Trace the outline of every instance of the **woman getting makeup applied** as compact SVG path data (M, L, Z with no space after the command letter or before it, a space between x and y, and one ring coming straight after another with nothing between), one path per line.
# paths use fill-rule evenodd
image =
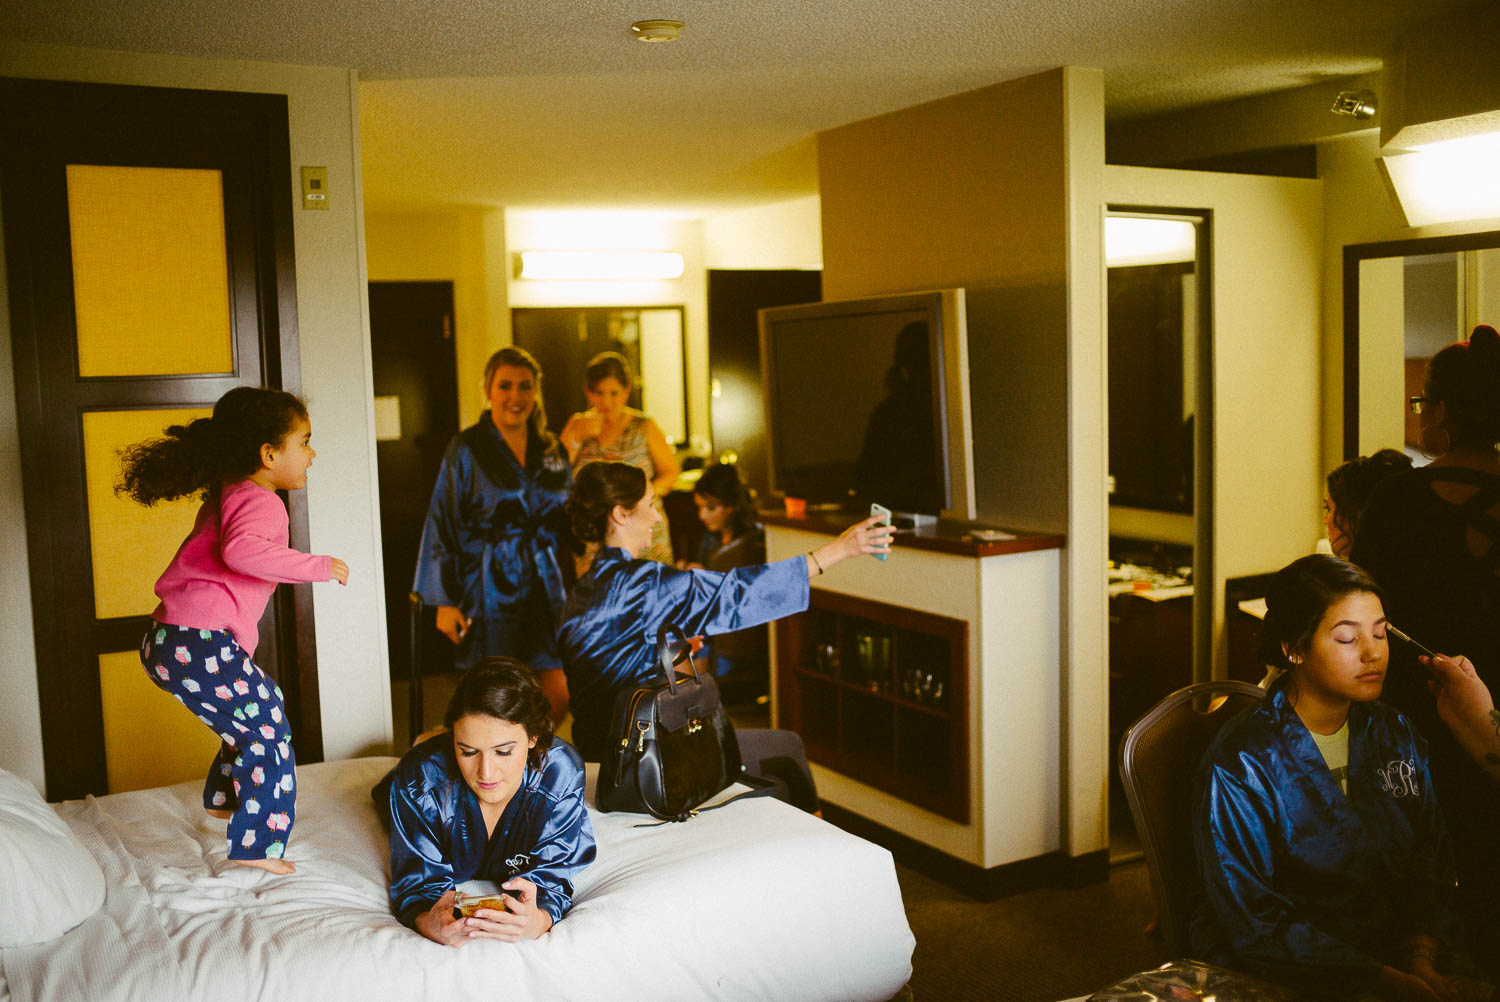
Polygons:
M1290 986L1315 999L1461 1000L1489 998L1489 986L1455 974L1466 970L1458 924L1445 901L1452 882L1447 860L1447 839L1428 772L1425 742L1405 719L1379 702L1388 660L1386 620L1378 585L1364 571L1336 557L1312 554L1278 571L1268 594L1262 653L1286 669L1263 701L1226 723L1204 755L1195 785L1194 838L1206 895L1191 923L1194 955Z
M1444 347L1428 363L1423 394L1409 402L1419 412L1422 450L1435 457L1429 465L1383 481L1358 525L1351 557L1381 584L1392 622L1427 648L1465 655L1491 693L1500 685L1500 450L1500 335L1490 326L1478 326L1468 340ZM1500 790L1445 727L1428 683L1430 675L1411 646L1396 647L1384 699L1405 715L1431 743L1431 768L1434 785L1454 847L1460 913L1469 929L1474 957L1494 980L1500 977Z

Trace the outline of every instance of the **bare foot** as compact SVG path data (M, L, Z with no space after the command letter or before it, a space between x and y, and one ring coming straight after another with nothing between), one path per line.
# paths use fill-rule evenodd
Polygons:
M237 865L262 869L273 874L284 875L295 872L295 865L289 861L282 859L271 859L233 859L229 861Z
M216 808L205 808L207 814L215 818L222 819L229 819L233 816L233 811Z

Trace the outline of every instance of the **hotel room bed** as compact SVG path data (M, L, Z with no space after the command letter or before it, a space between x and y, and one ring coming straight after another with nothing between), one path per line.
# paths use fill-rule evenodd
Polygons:
M48 1002L71 1000L200 1000L451 999L492 990L507 1001L532 999L890 999L909 980L913 944L889 852L772 799L746 799L683 823L636 829L640 816L592 812L599 858L582 874L571 913L541 940L518 945L479 940L459 950L435 945L401 926L388 912L388 842L368 796L371 787L395 759L369 758L300 767L298 811L291 852L298 874L280 879L227 864L222 823L204 815L195 783L54 805L103 869L108 891L102 908L74 929L42 945L1 950L0 1000Z

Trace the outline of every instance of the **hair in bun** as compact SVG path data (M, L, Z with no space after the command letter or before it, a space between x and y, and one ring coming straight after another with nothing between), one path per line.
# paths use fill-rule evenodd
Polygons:
M1425 394L1443 403L1446 408L1446 425L1450 428L1454 445L1490 446L1500 443L1500 334L1490 325L1476 326L1467 341L1455 343L1439 351L1429 362Z
M589 543L603 543L611 512L617 506L632 508L645 496L649 485L643 470L630 464L618 462L592 462L583 466L575 476L573 491L565 505L575 552L582 553Z

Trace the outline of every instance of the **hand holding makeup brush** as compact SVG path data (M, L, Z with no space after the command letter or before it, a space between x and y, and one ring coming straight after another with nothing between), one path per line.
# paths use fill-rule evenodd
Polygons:
M1435 676L1428 683L1428 688L1434 695L1439 716L1470 757L1496 779L1500 779L1500 711L1495 708L1492 695L1483 680L1479 678L1472 664L1465 656L1422 655L1419 659Z

